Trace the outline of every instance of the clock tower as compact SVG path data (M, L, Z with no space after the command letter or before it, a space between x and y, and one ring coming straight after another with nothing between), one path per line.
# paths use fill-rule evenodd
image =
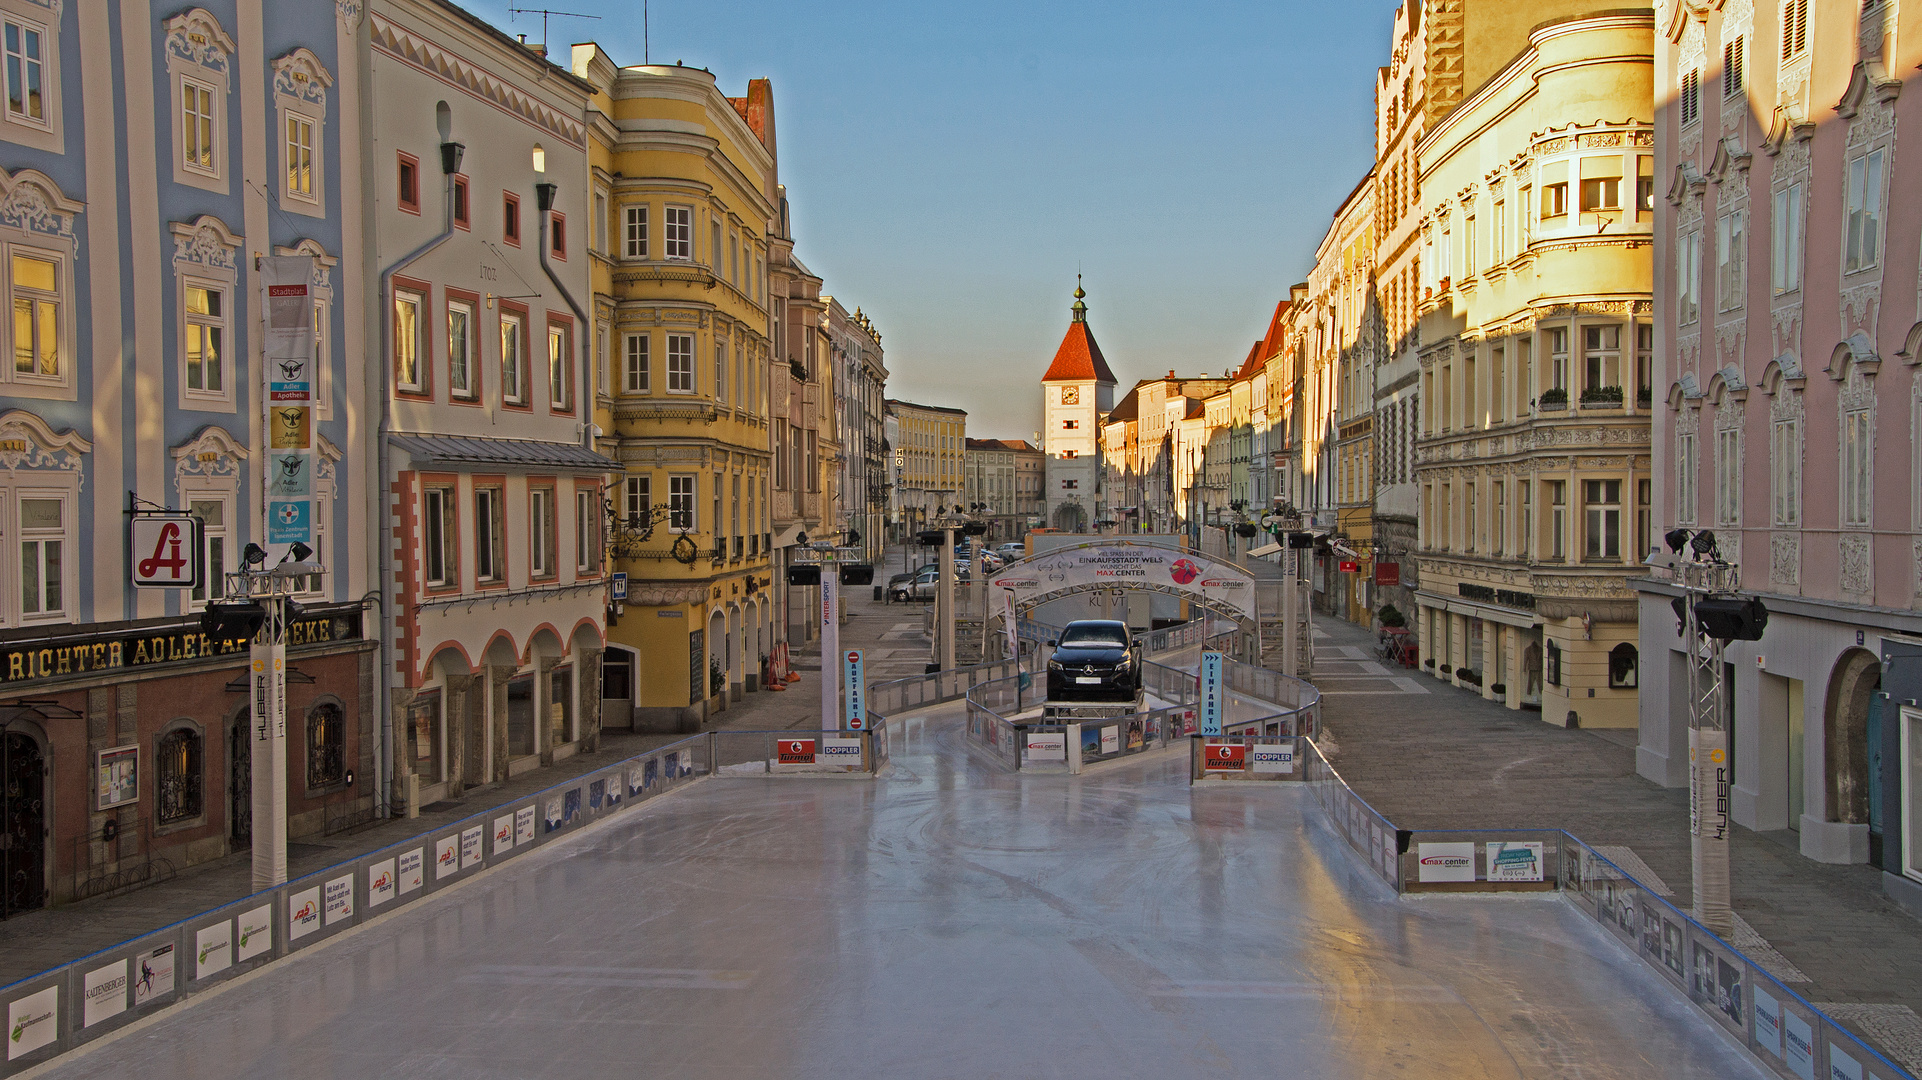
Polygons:
M1078 281L1070 326L1043 380L1044 414L1043 448L1045 453L1045 525L1070 532L1090 532L1097 516L1098 486L1101 475L1099 418L1112 409L1116 382L1088 326L1085 294Z

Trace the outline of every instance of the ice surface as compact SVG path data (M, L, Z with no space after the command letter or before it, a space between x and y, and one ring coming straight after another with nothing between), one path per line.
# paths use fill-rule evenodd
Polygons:
M1188 786L1185 756L1159 755L1083 777L1011 775L968 752L952 705L897 727L892 772L878 782L737 778L698 784L510 862L468 884L160 1017L149 1027L59 1062L46 1076L220 1079L264 1077L1112 1078L1765 1077L1755 1062L1570 905L1543 897L1397 900L1339 846L1303 789L1279 783Z

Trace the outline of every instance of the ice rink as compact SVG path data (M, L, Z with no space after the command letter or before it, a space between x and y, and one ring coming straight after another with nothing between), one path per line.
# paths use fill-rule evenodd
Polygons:
M1573 907L1551 898L1481 897L1399 900L1348 855L1301 788L1278 783L1189 787L1182 750L1080 776L1007 774L965 747L958 705L897 724L891 772L879 780L720 778L700 783L514 860L458 888L175 1009L120 1038L57 1062L46 1077L235 1078L825 1077L946 1078L1403 1077L1761 1078L1769 1074Z

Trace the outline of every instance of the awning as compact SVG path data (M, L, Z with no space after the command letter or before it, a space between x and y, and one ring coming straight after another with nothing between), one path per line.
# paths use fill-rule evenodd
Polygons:
M552 470L601 473L621 470L618 463L579 444L531 440L424 434L396 434L391 437L393 444L413 457L413 468L470 469L485 466L504 467L520 470Z

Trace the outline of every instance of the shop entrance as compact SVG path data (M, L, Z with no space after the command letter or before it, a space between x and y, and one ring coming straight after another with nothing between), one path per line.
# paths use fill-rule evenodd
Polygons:
M45 764L38 742L19 732L0 733L0 827L0 917L41 907L45 901Z

